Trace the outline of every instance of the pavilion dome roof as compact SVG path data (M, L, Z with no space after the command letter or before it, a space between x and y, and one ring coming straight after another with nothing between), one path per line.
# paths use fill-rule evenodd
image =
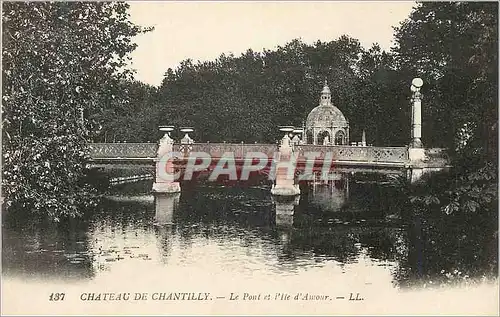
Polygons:
M330 127L334 126L339 127L348 126L348 122L343 114L340 109L335 106L331 103L331 92L325 80L325 84L321 93L320 104L312 110L307 117L306 122L306 127Z
M324 106L320 105L311 110L311 111L307 117L306 122L306 127L322 127L341 126L346 126L348 123L345 117L341 111L335 106Z

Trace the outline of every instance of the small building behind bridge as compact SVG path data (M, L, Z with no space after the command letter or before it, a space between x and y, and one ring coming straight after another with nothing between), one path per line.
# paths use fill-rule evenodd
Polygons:
M349 145L349 122L345 117L339 108L332 104L331 99L331 92L326 80L320 97L319 105L313 109L311 111L307 117L305 124L304 139L304 143L318 145Z

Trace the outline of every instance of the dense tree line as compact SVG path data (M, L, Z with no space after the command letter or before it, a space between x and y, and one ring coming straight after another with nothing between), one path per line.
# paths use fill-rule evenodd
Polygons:
M496 143L496 126L498 119L497 109L498 81L498 3L447 3L437 2L421 4L395 31L396 46L393 50L397 67L402 76L420 75L426 82L424 89L423 136L427 143L447 146L462 149L465 145L464 135L473 135L484 142ZM485 149L489 145L482 143Z
M195 63L189 59L182 61L176 70L168 69L161 85L157 89L136 83L128 84L143 88L143 92L136 95L137 111L132 107L120 116L115 117L110 127L111 134L120 135L120 141L157 141L156 127L161 124L169 124L177 126L191 126L195 128L194 136L197 141L226 142L275 142L279 137L278 125L293 125L301 127L311 109L317 106L324 80L327 79L332 92L332 100L344 113L351 122L351 134L354 139L360 139L363 129L367 131L368 141L375 144L405 145L409 139L409 99L408 78L401 80L392 66L393 58L376 44L368 50L364 49L357 40L344 35L336 40L309 45L297 39L275 49L256 52L249 49L239 56L222 54L217 60ZM130 118L134 118L135 127L129 125ZM396 91L404 86L403 91ZM130 135L131 139L124 138Z

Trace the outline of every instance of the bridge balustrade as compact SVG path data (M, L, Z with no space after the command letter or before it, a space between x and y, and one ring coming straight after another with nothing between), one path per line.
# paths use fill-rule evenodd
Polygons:
M332 153L332 159L339 161L353 161L398 163L404 163L408 162L408 151L407 147L374 147L344 146L334 146L312 145L301 145L299 150L303 153L308 152L320 152L320 158L324 158L327 153Z
M241 159L246 157L247 153L252 152L258 152L266 154L268 157L273 158L274 153L278 151L278 147L273 144L246 144L242 143L238 144L222 143L195 143L190 145L190 152L204 152L209 154L213 158L220 158L225 153L229 153L233 154L236 159ZM174 144L174 151L181 151L184 145Z
M332 159L339 161L385 162L390 163L404 163L408 162L408 151L407 147L374 147L340 146L306 145L300 145L298 149L301 156L306 152L319 152L319 159L326 157L326 153L332 153ZM90 154L93 159L112 158L153 158L157 156L157 151L158 145L154 143L92 143L90 146ZM243 158L250 152L258 152L266 154L270 159L278 149L276 145L272 144L241 144L219 143L194 143L189 145L189 152L204 152L209 154L213 158L221 157L225 152L232 153L236 159ZM187 145L174 144L173 150L182 152Z
M157 156L157 149L158 145L155 143L89 143L90 150L90 154L91 158L95 159L108 158L153 158Z
M298 146L299 156L307 152L319 152L319 159L326 157L326 153L332 153L333 160L344 161L380 162L397 163L406 163L408 160L408 149L405 147L374 147L340 146L306 145ZM158 145L153 143L92 143L90 146L90 154L93 159L114 158L153 158L157 156L157 151ZM240 144L218 143L194 143L189 145L189 152L204 152L209 154L213 158L221 157L225 153L232 153L236 159L243 158L250 152L258 152L263 153L271 158L278 149L276 145L272 144ZM187 145L174 144L173 150L182 152Z

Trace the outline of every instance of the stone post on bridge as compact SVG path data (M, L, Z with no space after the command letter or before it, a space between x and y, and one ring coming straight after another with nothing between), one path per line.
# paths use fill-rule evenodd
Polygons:
M409 170L411 182L414 182L421 178L424 172L423 165L425 157L425 151L421 139L422 135L421 102L422 97L419 89L422 87L423 83L422 79L418 78L413 78L411 88L412 94L412 110L411 135L412 139L408 151L411 169Z
M183 150L190 150L190 144L194 144L194 140L189 136L189 133L194 131L193 128L189 128L185 127L187 128L181 128L181 130L180 131L185 133L184 137L182 138L180 142L182 146Z
M275 183L271 190L271 194L279 196L293 196L301 194L298 184L295 184L295 162L293 156L294 149L288 133L294 130L288 127L280 129L286 133L281 142L278 155L273 163L275 164Z
M173 140L168 133L173 130L173 127L163 127L159 129L166 132L160 141L157 153L157 157L155 161L156 165L155 181L153 185L153 191L157 193L177 193L181 191L180 184L175 178L175 168L172 155L173 153Z

